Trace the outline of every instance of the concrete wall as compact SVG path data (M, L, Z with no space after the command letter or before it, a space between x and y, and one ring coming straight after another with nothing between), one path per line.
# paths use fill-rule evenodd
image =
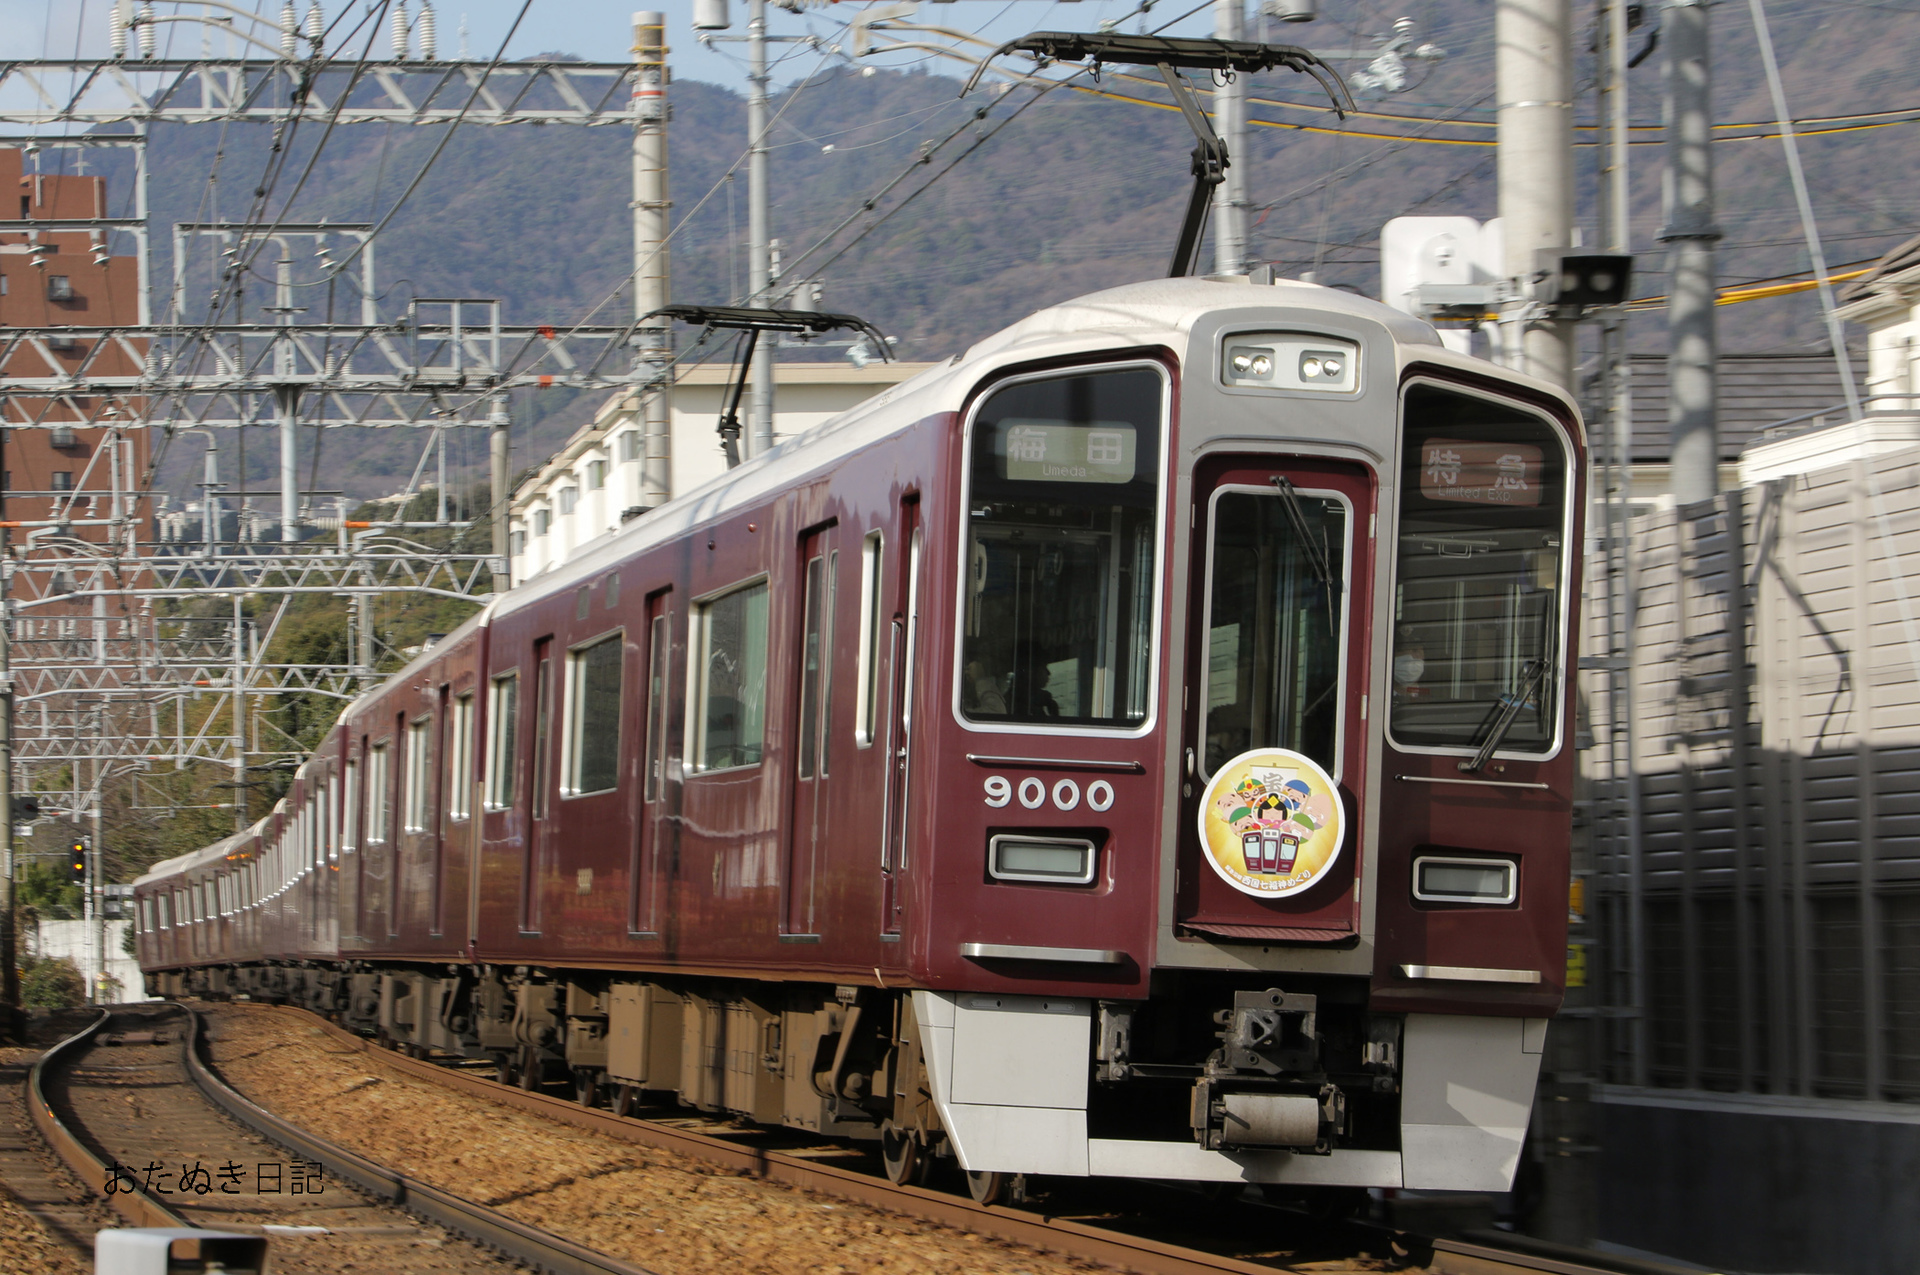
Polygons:
M37 957L71 959L92 986L95 967L92 925L84 920L62 920L40 919L36 933L29 938L29 950ZM113 919L105 921L106 973L120 984L109 996L115 1003L152 999L145 995L141 972L136 959L125 954L122 946L130 920Z
M1914 1193L1920 1181L1920 1110L1895 1105L1736 1095L1690 1094L1602 1087L1596 1109L1602 1149L1600 1236L1611 1243L1756 1275L1907 1275L1920 1265L1920 1209Z

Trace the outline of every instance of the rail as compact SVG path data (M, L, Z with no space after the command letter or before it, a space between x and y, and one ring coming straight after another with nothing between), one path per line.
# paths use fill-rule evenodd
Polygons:
M881 1178L665 1124L615 1114L376 1047L370 1041L310 1011L288 1006L279 1008L302 1015L337 1040L376 1057L406 1075L624 1141L685 1154L732 1171L1091 1262L1148 1275L1274 1275L1275 1267L996 1205L982 1205L965 1198ZM1437 1275L1520 1275L1546 1271L1554 1275L1683 1275L1675 1269L1636 1259L1616 1259L1559 1246L1485 1237L1486 1243L1452 1239L1431 1240L1431 1270Z
M89 1042L112 1016L104 1011L88 1026L45 1051L32 1067L26 1083L28 1112L37 1131L54 1153L83 1183L135 1227L186 1228L194 1225L135 1186L127 1185L109 1194L107 1188L109 1170L80 1140L74 1131L56 1114L46 1095L46 1082L50 1069L65 1064L68 1054Z
M497 1250L524 1264L559 1275L655 1275L649 1270L608 1256L518 1221L498 1211L443 1190L386 1167L299 1128L255 1104L222 1081L200 1057L203 1028L200 1013L183 1005L188 1015L186 1061L189 1074L204 1096L246 1127L381 1199Z

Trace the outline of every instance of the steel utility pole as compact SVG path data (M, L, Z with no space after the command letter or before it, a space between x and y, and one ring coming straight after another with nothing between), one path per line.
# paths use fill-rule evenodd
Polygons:
M635 264L634 307L638 319L669 304L669 222L667 72L664 13L648 11L634 14L634 108L633 203ZM635 370L662 378L653 388L642 390L643 452L637 505L650 508L663 504L671 497L670 372L670 323L661 318L639 332Z
M766 0L749 0L748 44L749 70L748 122L750 141L748 172L749 232L748 254L750 305L763 306L772 304L770 263L767 158L767 27ZM751 398L748 427L750 456L758 456L771 448L773 439L774 386L773 350L770 341L757 348L751 370Z
M1667 357L1671 483L1677 503L1683 506L1714 497L1718 491L1718 464L1715 293L1715 242L1722 236L1715 222L1711 150L1711 83L1708 5L1702 0L1668 0L1662 21L1667 167L1663 183L1664 224L1657 238L1669 248L1668 353Z
M1216 82L1214 89L1215 130L1227 146L1228 162L1223 181L1215 190L1213 216L1215 247L1215 274L1244 274L1248 272L1248 217L1247 176L1250 164L1247 116L1247 86L1245 76L1229 73L1224 84ZM1245 38L1245 0L1214 0L1215 37L1237 41Z
M1570 0L1499 0L1496 11L1496 60L1498 209L1504 232L1504 275L1521 286L1502 306L1501 329L1508 362L1518 370L1571 389L1574 358L1573 323L1536 316L1529 295L1538 249L1569 247L1572 217Z

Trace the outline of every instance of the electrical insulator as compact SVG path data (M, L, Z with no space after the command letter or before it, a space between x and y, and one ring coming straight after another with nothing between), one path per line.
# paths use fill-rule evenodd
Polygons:
M406 60L408 53L408 44L409 24L405 0L395 0L393 7L390 28L390 37L392 56L395 61Z
M696 30L725 30L731 26L729 11L728 0L694 0L692 11L692 27Z
M125 6L125 0L115 0L109 11L109 35L111 56L117 60L125 57L128 46L126 24L129 15Z
M156 14L152 3L142 4L139 12L140 22L138 37L138 44L142 58L151 59L155 54L157 47L157 28L154 22Z
M298 22L298 12L293 0L286 0L282 8L280 22L281 35L280 44L283 55L291 59L297 55Z
M326 26L323 8L317 0L309 5L306 16L306 32L309 38L310 47L309 51L310 55L318 54L321 50Z
M419 49L421 58L428 61L437 60L437 36L435 12L429 0L423 0L417 22Z

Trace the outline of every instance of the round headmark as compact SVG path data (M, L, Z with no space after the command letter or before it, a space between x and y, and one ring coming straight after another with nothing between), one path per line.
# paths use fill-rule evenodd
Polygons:
M1323 878L1337 861L1344 839L1343 810L1334 781L1316 762L1299 753L1276 747L1246 751L1217 770L1204 792L1199 813L1201 845L1209 865L1236 890L1258 897L1282 897L1306 890Z

